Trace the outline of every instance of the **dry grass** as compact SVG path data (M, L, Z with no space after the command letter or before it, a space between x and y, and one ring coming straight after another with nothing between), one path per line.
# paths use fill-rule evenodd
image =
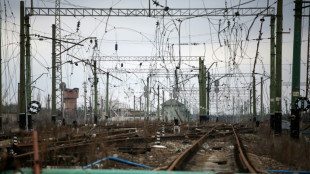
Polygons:
M264 123L262 126L264 131L260 133L262 133L256 147L258 154L268 156L286 165L291 166L290 168L296 170L310 170L310 145L306 142L304 137L302 135L299 140L292 139L289 135L283 133L281 136L274 135L270 129L268 124Z

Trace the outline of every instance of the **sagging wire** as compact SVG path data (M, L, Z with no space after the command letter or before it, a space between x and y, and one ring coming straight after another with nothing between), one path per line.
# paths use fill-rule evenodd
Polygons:
M259 16L260 15L266 11L267 9L268 11L270 7L277 3L277 1L276 1L270 5L268 3L268 6L264 9L266 10L262 10L259 14L256 15L253 21L248 30L248 31L247 35L246 40L249 41L249 36L251 29L253 26L256 20Z

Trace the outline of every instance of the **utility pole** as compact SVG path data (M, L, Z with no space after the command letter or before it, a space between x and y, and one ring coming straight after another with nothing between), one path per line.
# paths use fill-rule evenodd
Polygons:
M308 26L308 44L307 48L308 46L307 51L307 69L306 84L306 98L308 98L309 94L310 78L309 80L310 76L310 17L309 17ZM309 11L309 16L310 16L310 9Z
M282 95L281 97L282 91L282 37L283 17L283 0L278 0L277 3L277 18L276 37L276 75L275 92L276 90L275 99L276 104L275 107L275 128L274 133L277 134L281 134L282 128Z
M178 100L178 94L179 90L178 85L179 84L178 79L178 72L177 74L178 70L179 67L176 67L175 72L175 89L173 93L173 97L177 99L175 100Z
M299 138L299 127L300 113L297 109L295 104L296 100L300 97L300 71L301 41L301 30L302 20L301 22L302 14L302 0L296 0L295 3L295 9L294 32L294 36L293 57L293 61L292 78L291 109L291 131L290 133L292 138Z
M97 86L98 82L97 73L97 67L96 60L94 60L94 95L95 93L94 100L94 123L97 124L98 120L98 93Z
M271 19L270 24L271 29L269 30L271 31L270 36L271 34L270 43L270 72L271 70L270 79L270 128L273 129L274 129L275 119L275 34L275 17L273 14L270 19Z
M62 125L65 125L66 124L65 119L65 108L64 97L64 93L66 86L67 85L63 82L61 82L60 85L61 97L60 95L61 99L61 109L62 121ZM58 66L57 68L59 68Z
M50 100L51 102L50 98L50 94L48 94L47 105L47 107L46 107L49 112L50 110Z
M286 105L285 115L288 115L288 104L286 98L285 101L285 107Z
M242 120L243 122L246 117L246 101L244 101L243 104L243 118Z
M109 97L108 99L109 95L109 72L105 73L107 74L106 89L106 109L105 107L106 111L106 114L107 118L110 118L109 103Z
M141 97L143 96L140 96L139 99L140 107L139 105L139 110L142 111L141 109L143 108L141 108L142 104Z
M208 72L207 77L208 82L207 87L207 120L209 120L210 116L210 73L208 70L207 74Z
M31 64L30 57L31 59L30 44L30 34L29 30L30 26L29 17L28 14L25 18L25 22L26 36L25 35L26 41L26 107L30 101L31 103ZM30 113L26 112L27 117L26 115L27 120L26 122L27 124L26 129L32 129L32 116Z
M56 112L56 27L54 23L52 26L52 58L52 108L51 119L52 123L56 123L56 117L57 113Z
M20 78L19 97L19 127L21 130L25 130L26 126L26 102L25 93L26 95L25 86L25 42L24 23L24 1L20 1Z
M235 108L234 110L235 106L234 103L235 105L235 99L233 95L233 116L232 121L234 124L235 112Z
M199 56L199 74L198 78L199 84L199 116L200 122L202 121L203 113L203 98L202 100L203 92L203 84L202 86L203 82L203 61Z
M26 37L25 35L26 41L26 84L27 96L27 100L26 104L28 104L31 100L31 72L30 55L31 57L30 48L30 35L29 31L30 25L29 20L29 16L27 16L25 17L25 21Z
M134 108L134 112L135 110L135 104L136 102L135 101L136 99L134 94L134 104L133 102Z
M218 91L215 91L216 95L216 115L217 119L216 117L217 120L219 116L218 111ZM218 89L218 88L217 87L217 89Z
M100 103L101 107L100 105L100 112L99 114L102 118L103 114L103 110L104 102L102 95L101 98Z
M203 95L202 93L203 97L202 95L203 103L204 113L203 113L205 121L207 121L207 92L205 91L207 91L206 87L207 89L206 79L207 81L206 77L207 79L206 74L206 67L203 62L203 69L202 74L203 72L202 76L203 84L202 83L203 89L202 87L203 91Z
M160 119L160 100L159 99L160 95L159 90L159 84L157 89L158 93L158 102L157 115L159 121Z
M149 0L149 17L151 17L151 0Z
M92 98L91 100L92 93L89 97L89 112L90 124L92 121L92 115L93 111L92 106Z
M55 18L55 66L53 67L57 67L55 70L55 87L58 86L60 86L62 83L62 62L61 55L60 53L62 52L61 37L61 21L60 4L60 0L55 0L55 11L54 9L55 14L53 15ZM61 111L63 121L64 119L64 99L63 94L64 88L60 89L62 90L57 90L55 95L56 97L56 105ZM33 14L33 8L31 11L32 11Z
M162 95L163 99L162 106L162 121L166 120L165 119L164 114L164 101L165 103L164 96L164 90L162 90Z
M146 90L147 98L147 109L146 107L147 115L147 119L149 119L149 75L147 78L147 92Z
M199 59L199 78L198 76L199 84L199 112L200 122L205 121L206 121L206 75L206 69L204 65L204 59L203 61L200 57Z
M83 83L84 93L84 123L86 123L87 119L86 115L87 117L87 83L85 82Z
M252 89L250 89L250 100L249 98L250 102L249 100L250 103L249 108L249 112L250 116L249 116L251 119L252 115Z
M252 116L253 119L251 120L256 121L257 117L255 116L257 116L256 107L256 87L255 76L253 73L253 118Z
M260 113L260 119L257 120L259 121L263 121L263 77L261 77L261 100L260 104L261 102Z
M0 131L2 131L2 104L3 106L2 99L2 51L1 46L2 48L2 41L1 43L2 37L2 12L0 12ZM2 9L2 5L0 0L0 9Z

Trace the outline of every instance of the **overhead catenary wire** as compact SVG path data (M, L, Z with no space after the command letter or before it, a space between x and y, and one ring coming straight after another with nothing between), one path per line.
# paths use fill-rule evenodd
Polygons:
M225 63L226 65L227 72L231 72L240 73L244 71L240 65L249 59L253 59L253 56L247 54L247 49L249 42L255 42L253 41L246 41L244 35L250 29L247 29L248 25L243 23L238 17L233 18L225 16L220 23L213 21L218 21L219 18L209 18L210 38L205 39L206 34L202 36L205 40L202 39L203 49L205 55L212 54L214 60ZM106 17L100 24L97 23L99 27L92 30L94 36L98 36L100 45L106 44L108 41L106 37L100 37L99 31L106 26L105 28L120 32L127 30L130 30L140 35L139 32L151 39L146 41L142 39L146 42L141 42L141 44L148 44L154 50L152 53L163 56L166 55L170 56L170 60L164 60L161 62L155 62L145 63L144 61L142 66L148 66L152 69L157 69L160 67L165 67L168 73L174 70L170 67L175 67L176 63L172 63L169 61L176 58L177 43L172 42L178 27L175 26L176 19L172 19L168 16L166 16L158 19L160 24L155 33L150 35L138 30L134 31L128 28L123 30L122 31L118 25L115 30ZM77 40L81 40L86 37L88 37L91 32L87 33L80 31L76 34L76 25L67 25L61 30L66 30L67 38L71 37ZM145 78L141 75L137 74L121 74L121 79L127 82ZM37 60L33 59L35 64L44 67L48 67L49 62L45 62L49 59L40 59L46 56L37 54L36 56ZM255 1L251 1L243 2L239 1L227 3L226 8L230 9L230 6L242 7L242 5L247 5ZM78 48L74 48L69 53L73 55L77 54L80 57L88 57L84 50L79 50ZM118 62L117 67L120 68L121 63L123 63L124 67L129 66L133 66L137 68L141 67L138 63ZM76 69L84 68L83 66L74 66L70 65L72 71L68 71L68 78L75 78L69 75ZM179 75L179 82L187 78L185 73L181 70L178 70ZM181 36L181 40L187 37L193 40L196 33L189 33ZM230 86L241 85L230 79L225 79L225 83L232 85ZM107 48L99 49L100 55L108 54L106 53ZM256 64L263 63L262 57L258 55ZM228 61L224 61L223 56L220 54L224 49L226 53L225 57ZM64 54L64 60L69 61L73 59L69 56ZM64 5L74 6L74 5L68 0L64 2ZM109 42L115 43L116 40L118 44L122 44L120 39L111 40ZM111 65L100 64L101 68L104 70ZM168 76L166 84L172 83L173 79ZM213 49L210 53L208 46L212 44ZM76 19L81 21L81 25L84 25L84 19ZM192 79L191 84L196 83L197 79ZM129 39L127 44L133 44L133 41ZM223 70L214 67L214 71L220 71ZM41 1L48 4L54 1ZM231 23L228 30L227 22L230 21ZM218 44L223 45L225 48L218 47ZM87 48L90 48L90 45L86 45L83 49ZM191 67L196 64L188 63ZM188 85L183 82L181 86ZM38 50L33 49L35 54ZM119 0L117 3L112 3L115 5L120 2ZM216 28L221 24L221 28ZM155 45L159 49L154 49ZM13 59L9 61L17 62ZM75 5L76 8L81 5ZM98 22L98 19L92 18ZM224 40L227 45L224 46ZM225 27L225 31L221 30ZM50 34L46 33L46 37ZM175 45L173 49L172 43ZM182 48L186 48L185 44ZM90 75L90 72L85 73ZM244 80L247 78L243 76Z

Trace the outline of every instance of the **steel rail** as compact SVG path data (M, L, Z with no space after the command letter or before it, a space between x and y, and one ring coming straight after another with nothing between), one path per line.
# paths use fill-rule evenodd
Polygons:
M140 142L147 139L148 138L142 137L130 137L129 140L127 136L126 138L116 139L106 139L104 140L100 138L101 139L93 139L86 142L82 142L82 141L74 143L61 145L51 147L47 150L45 151L52 151L62 149L64 149L76 147L86 146L94 144L96 142L107 143L109 144L122 142L127 141L138 141ZM162 140L181 139L181 138L183 139L185 135L178 135L174 136L167 136L161 137ZM14 157L16 158L25 157L31 155L35 154L34 153L32 150L31 152L27 152L22 154L15 155ZM199 133L195 134L187 134L187 137L188 135L190 139L198 137L200 137ZM148 137L151 139L155 139L156 138Z
M169 166L168 171L172 171L180 168L184 163L186 161L191 157L192 153L195 153L195 151L199 150L204 142L203 142L206 137L210 135L210 133L216 128L214 127L204 135L198 140L190 147L183 152L173 163Z
M236 142L238 146L238 150L240 154L243 164L245 164L247 168L249 171L249 172L253 173L257 173L255 169L251 166L248 160L246 159L245 154L244 154L240 144L240 142L237 135L235 130L232 124L232 128L235 138Z
M201 147L204 142L203 141L206 137L210 136L211 132L216 128L214 127L209 131L192 145L192 146L184 151L173 163L169 166L168 171L171 171L180 169L183 164L191 158L193 153L196 153ZM246 158L244 153L241 148L240 142L237 135L235 130L233 126L232 125L232 129L238 146L238 150L240 154L242 162L243 162L249 171L249 172L253 173L257 173L255 169L251 166L249 161Z

